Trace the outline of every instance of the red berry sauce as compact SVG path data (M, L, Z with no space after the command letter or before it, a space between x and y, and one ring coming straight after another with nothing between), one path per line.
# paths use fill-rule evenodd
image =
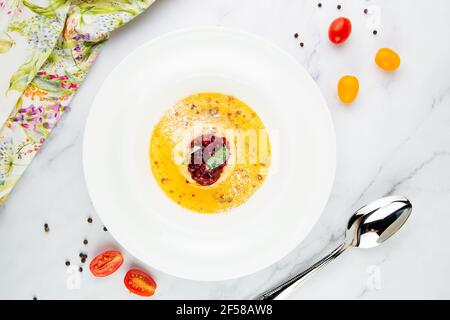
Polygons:
M225 137L219 137L211 134L207 134L198 137L192 140L190 145L192 150L196 150L190 154L190 161L188 165L188 170L191 175L192 179L202 186L209 186L217 182L221 175L229 157L229 145ZM208 169L206 165L207 160L216 154L216 152L222 150L225 145L227 149L227 159L221 164L212 169Z

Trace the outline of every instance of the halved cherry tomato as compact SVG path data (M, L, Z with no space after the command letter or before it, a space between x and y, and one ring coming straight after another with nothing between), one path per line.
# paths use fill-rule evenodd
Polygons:
M89 267L92 274L97 277L105 277L115 272L122 265L124 260L122 255L119 251L111 250L102 253L96 256L91 262Z
M142 296L152 296L156 290L157 286L156 282L154 281L152 277L143 271L136 269L132 269L127 272L124 278L124 283L128 290L133 293Z
M332 43L336 44L340 44L347 40L351 33L352 29L352 25L349 19L348 19L344 17L340 17L336 19L330 24L330 25L328 33L329 38Z

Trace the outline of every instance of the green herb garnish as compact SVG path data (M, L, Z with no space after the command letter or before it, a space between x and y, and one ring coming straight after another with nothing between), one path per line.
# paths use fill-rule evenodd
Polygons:
M224 163L227 159L227 154L228 152L226 146L223 146L223 147L216 151L213 156L209 158L206 162L206 168L209 170L211 170L218 167Z

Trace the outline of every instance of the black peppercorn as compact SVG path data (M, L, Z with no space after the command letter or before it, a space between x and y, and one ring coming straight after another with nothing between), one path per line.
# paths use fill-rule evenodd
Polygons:
M103 229L106 233L108 230L104 225Z
M298 33L295 33L294 36L294 38L298 38L299 37Z
M83 268L81 267L79 267L79 272L83 272Z
M304 47L304 43L302 41L300 44L301 47Z
M67 260L65 263L66 266L70 266L70 261Z
M84 245L87 245L88 244L88 240L86 239L84 239L83 242Z
M90 216L87 220L88 223L92 223L93 221L93 220Z
M378 31L376 30L374 30L373 33L375 35L377 35Z
M44 230L45 232L49 232L49 230L50 230L48 225L46 222L44 225Z
M364 14L368 14L368 9L366 9L368 8L364 9L363 13L364 11Z
M343 7L341 5L337 5L337 9L339 10Z
M322 7L322 3L319 2L318 5L319 9L320 8Z

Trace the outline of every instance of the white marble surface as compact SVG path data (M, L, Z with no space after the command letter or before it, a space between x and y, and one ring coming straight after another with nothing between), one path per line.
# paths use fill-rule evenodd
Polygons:
M285 49L306 67L322 89L335 123L338 148L337 176L332 194L322 218L303 244L287 257L270 268L242 279L217 283L202 283L178 279L149 268L160 286L154 299L247 298L302 268L337 244L352 211L366 202L390 193L404 194L412 200L414 209L411 219L397 236L381 247L371 250L355 250L348 253L297 290L293 298L383 299L400 298L450 298L449 208L450 188L450 1L388 0L322 0L323 6L320 10L316 0L159 0L152 8L115 34L108 43L85 83L71 105L72 109L64 118L5 204L0 210L0 298L29 299L36 295L40 299L114 299L133 298L122 285L122 278L127 268L122 268L110 278L94 279L85 268L79 279L80 288L66 285L79 273L69 274L64 263L66 259L78 266L80 249L91 256L115 244L92 208L82 175L81 148L84 124L93 98L110 70L132 50L147 41L166 32L186 27L202 25L218 25L238 28L261 35ZM361 86L360 95L356 103L350 107L344 107L337 100L335 89L339 76L352 73L359 77ZM338 48L331 45L327 39L328 24L339 15L349 16L353 22L353 33L349 42ZM403 58L401 69L393 74L382 73L372 62L377 48L385 46L395 48ZM377 20L363 14L363 9L370 6L380 14ZM380 23L378 36L372 36L372 23ZM293 36L297 31L306 47L301 48ZM140 264L127 254L126 264ZM51 228L49 233L44 233L43 226L47 222ZM90 241L87 247L81 243L85 236ZM88 215L94 219L92 225L86 222ZM336 9L337 3L342 5L341 12Z

